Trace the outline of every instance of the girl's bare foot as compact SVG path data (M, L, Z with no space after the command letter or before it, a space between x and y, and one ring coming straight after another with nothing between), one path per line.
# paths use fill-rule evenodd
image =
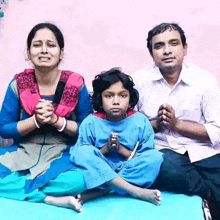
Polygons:
M161 192L158 190L152 190L140 188L139 189L134 195L131 196L135 196L133 197L138 198L145 201L152 203L156 205L160 205L161 201Z
M73 209L79 212L82 212L83 210L83 208L80 202L76 198L71 196L59 197L47 196L44 200L45 203L56 206L68 208Z
M91 200L102 197L103 196L107 195L110 191L110 189L105 189L93 188L95 189L91 189L84 192L78 195L77 196L77 200L81 205L90 200Z

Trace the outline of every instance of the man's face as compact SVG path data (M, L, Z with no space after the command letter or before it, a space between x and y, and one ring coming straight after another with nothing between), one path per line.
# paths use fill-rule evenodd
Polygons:
M176 70L177 68L181 68L184 57L187 53L187 45L183 46L180 35L178 31L172 29L171 31L167 30L164 32L154 36L152 39L152 56L155 63L162 71L167 72L172 72Z

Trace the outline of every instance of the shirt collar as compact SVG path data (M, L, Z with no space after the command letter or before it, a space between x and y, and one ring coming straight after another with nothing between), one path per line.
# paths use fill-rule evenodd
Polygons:
M192 83L192 77L190 73L189 68L185 63L183 63L182 68L179 79L183 81L185 83L189 85L192 85L193 81Z
M183 63L181 72L179 78L178 82L182 81L183 82L189 85L192 85L192 77L190 77L190 72L187 65L184 63ZM157 66L153 66L153 72L151 76L150 75L151 79L151 80L155 80L155 81L159 80L164 79L163 76L160 71L158 67Z

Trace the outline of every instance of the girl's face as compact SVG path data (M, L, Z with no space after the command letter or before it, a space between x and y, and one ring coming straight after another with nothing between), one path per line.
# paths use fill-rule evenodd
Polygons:
M129 107L130 97L130 92L126 89L124 87L121 81L120 81L113 84L107 89L102 92L102 106L106 114L107 120L112 121L119 121L125 118L126 118L126 111L127 111Z
M30 59L35 67L47 67L51 68L52 67L56 67L61 59L63 58L63 49L60 49L56 38L53 32L47 28L44 28L37 31L31 43L30 50L28 50L28 54Z

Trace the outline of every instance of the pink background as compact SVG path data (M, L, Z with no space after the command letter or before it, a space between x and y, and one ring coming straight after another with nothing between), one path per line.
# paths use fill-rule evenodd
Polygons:
M146 40L148 31L156 25L162 22L177 22L185 30L188 44L188 54L185 61L199 66L212 72L220 83L220 76L219 72L220 66L220 5L219 0L171 0L167 1L159 0L60 0L10 0L4 7L5 17L0 20L0 50L1 54L0 63L0 103L2 102L7 86L14 74L32 66L26 59L26 39L28 34L32 27L38 23L47 21L52 22L58 26L64 34L65 40L65 57L60 66L61 69L68 69L79 73L84 76L87 86L91 86L91 82L95 75L102 71L107 70L113 67L121 67L125 73L129 74L153 63L146 47Z

